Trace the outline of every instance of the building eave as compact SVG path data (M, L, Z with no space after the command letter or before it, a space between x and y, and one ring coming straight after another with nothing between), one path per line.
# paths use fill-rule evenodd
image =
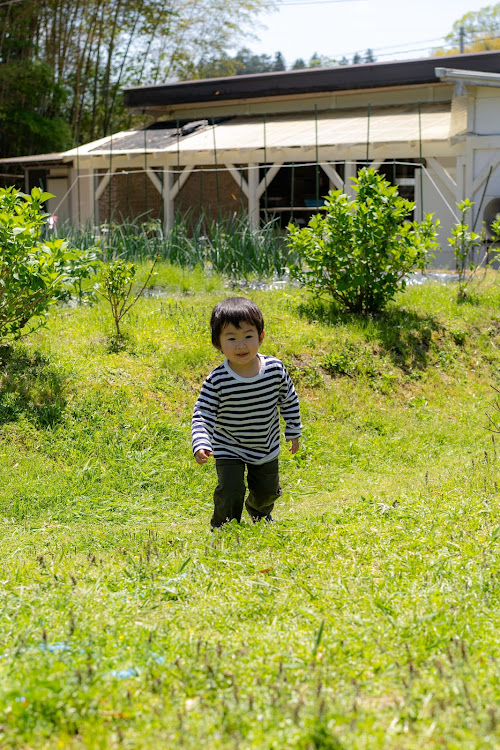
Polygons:
M64 154L60 153L50 153L48 154L43 154L24 156L1 158L0 160L0 164L10 164L14 165L19 164L25 165L30 167L34 167L38 166L43 167L58 165L62 165L64 162Z
M473 53L413 60L298 70L169 83L127 88L124 93L126 106L138 111L183 104L204 103L212 104L216 102L267 97L271 98L304 94L316 94L324 92L356 91L362 89L370 89L438 83L435 70L443 61L449 67L465 70L500 73L500 51Z

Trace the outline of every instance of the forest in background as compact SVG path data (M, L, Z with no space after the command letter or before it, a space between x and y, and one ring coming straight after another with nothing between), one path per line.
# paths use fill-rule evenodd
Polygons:
M5 156L55 151L98 138L131 124L130 114L123 107L123 88L130 86L197 77L198 69L212 59L223 56L239 39L251 20L269 3L265 0L127 0L20 0L0 6L0 153Z

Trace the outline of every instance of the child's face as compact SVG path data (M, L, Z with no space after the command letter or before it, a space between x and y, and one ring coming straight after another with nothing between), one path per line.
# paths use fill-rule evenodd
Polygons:
M231 365L235 365L235 369L243 369L253 364L257 355L260 346L264 338L264 332L259 335L256 327L243 321L241 325L237 327L231 324L226 325L222 330L220 337L220 350L226 357Z

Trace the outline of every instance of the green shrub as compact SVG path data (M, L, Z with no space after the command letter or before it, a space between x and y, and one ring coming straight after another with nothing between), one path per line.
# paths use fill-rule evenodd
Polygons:
M61 266L61 270L65 272L66 278L65 285L67 289L67 295L80 304L96 301L96 296L92 288L84 288L84 282L89 280L102 266L102 252L97 242L95 245L71 254L71 256L66 258L64 262Z
M328 293L345 309L358 313L372 313L383 309L399 289L404 288L406 275L416 268L423 268L437 245L436 232L439 221L432 222L432 215L427 215L423 222L407 221L415 205L399 196L397 188L392 186L376 170L365 168L360 171L355 183L356 199L352 200L340 191L330 191L325 200L324 213L313 216L306 228L298 229L293 223L288 226L290 248L298 253L304 268L291 268L292 275L319 294Z
M78 256L78 250L68 250L67 243L61 239L46 241L40 239L45 216L41 209L43 202L54 196L35 187L29 196L11 187L6 189L0 189L0 342L5 342L33 329L33 324L38 326L44 323L48 308L64 295L67 274L63 269L65 263Z

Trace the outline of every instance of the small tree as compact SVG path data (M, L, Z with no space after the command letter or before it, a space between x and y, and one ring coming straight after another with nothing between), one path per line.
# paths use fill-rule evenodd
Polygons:
M78 251L69 250L64 239L41 241L41 232L47 215L42 210L42 204L53 196L35 187L29 196L11 187L6 189L0 189L0 342L5 342L28 332L45 323L47 311L63 295L67 274L62 270L66 261L76 256Z
M135 296L131 298L133 284L138 264L118 259L103 266L102 281L95 287L101 296L108 301L111 308L117 339L121 338L120 322L140 298L149 282L158 258L158 253L153 261L145 282Z
M448 241L454 253L458 280L457 300L464 301L470 294L470 290L474 283L480 282L488 267L499 251L495 249L491 255L486 252L485 245L484 229L479 233L474 232L466 221L468 213L474 205L468 198L457 205L461 215L460 221L456 224ZM491 227L493 242L500 242L500 219L496 218Z
M329 192L325 199L324 213L313 216L306 228L300 229L289 223L289 245L303 262L304 268L292 268L291 273L318 294L329 293L344 309L358 313L372 313L383 309L399 289L405 289L407 274L417 268L424 268L437 245L436 232L439 222L432 222L432 213L421 222L407 220L415 204L399 196L398 190L373 169L363 168L354 181L357 197L353 200L339 190Z

